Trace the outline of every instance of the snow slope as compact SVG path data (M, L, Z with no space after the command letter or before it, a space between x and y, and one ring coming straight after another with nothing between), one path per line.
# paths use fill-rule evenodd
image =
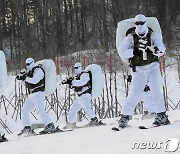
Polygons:
M88 128L82 128L74 130L70 132L59 133L48 135L37 136L27 137L17 137L16 134L10 135L6 135L10 142L5 142L0 144L0 153L3 154L65 154L146 154L165 154L164 147L166 140L170 138L178 138L180 141L180 132L179 134L180 126L180 110L177 110L168 112L169 118L172 123L171 125L146 130L142 130L138 129L138 125L151 125L153 119L141 120L141 115L134 116L130 123L129 127L118 132L115 132L111 130L112 127L117 125L118 118L114 119L107 119L102 120L110 125ZM157 143L162 142L161 149L132 149L134 142L151 142L149 143L155 142ZM180 153L180 146L179 149L175 153ZM83 125L82 122L77 125Z
M117 120L120 118L107 119L103 119L103 121L110 125L97 127L76 129L76 130L69 132L48 135L27 137L17 137L17 133L22 129L22 125L21 120L14 121L11 116L13 114L9 113L10 116L6 116L4 112L3 108L0 108L0 118L7 121L5 122L13 132L13 134L6 134L6 136L10 141L8 142L0 143L0 154L164 154L169 153L164 151L164 147L166 142L169 138L176 138L180 140L180 110L168 111L169 118L172 124L167 126L145 130L138 129L138 125L151 125L154 119L141 120L141 115L135 115L129 123L131 126L119 132L115 132L110 129L114 126L117 126ZM177 71L171 69L167 78L168 84L168 95L172 101L178 103L179 99L179 94L180 86L177 81L178 81ZM6 88L2 88L0 92L1 93L8 97L12 97L14 92L14 86L15 82L13 77L10 77L6 86ZM162 143L160 147L156 146L156 148L144 146L144 147L132 149L135 142L141 144L145 143L156 144ZM61 129L64 125L63 118L56 123ZM89 121L78 122L79 127ZM55 120L55 115L50 112L48 114ZM173 153L178 154L180 153L180 144L179 149ZM33 118L31 122L36 122ZM0 131L2 131L2 128L0 124ZM1 107L3 107L2 101L1 103ZM4 134L6 132L3 130Z

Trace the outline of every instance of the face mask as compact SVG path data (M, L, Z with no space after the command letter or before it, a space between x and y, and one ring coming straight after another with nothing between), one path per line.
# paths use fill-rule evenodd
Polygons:
M79 62L77 62L74 66L75 74L79 75L80 73L81 75L82 69L82 64Z
M136 27L135 32L136 34L141 37L145 37L148 31L147 24L145 21L144 24L138 24L134 26ZM138 23L143 23L144 22L140 22ZM135 22L137 23L139 22Z
M27 70L31 71L33 69L34 65L33 61L30 65L25 64L27 65L26 66Z
M146 37L147 33L148 33L148 29L147 25L146 18L143 14L139 14L135 16L137 17L134 18L135 24L135 28L136 26L135 32L138 36L142 38L145 37Z
M31 71L35 65L34 60L32 58L28 58L26 61L26 67L28 71Z
M75 71L75 74L79 75L79 73L80 75L82 71L82 67L80 66L78 67L74 67Z

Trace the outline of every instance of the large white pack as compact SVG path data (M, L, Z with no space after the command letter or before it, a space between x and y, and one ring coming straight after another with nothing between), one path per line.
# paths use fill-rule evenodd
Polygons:
M0 50L0 88L7 82L8 78L7 72L6 61L4 52Z
M37 60L36 65L38 65L44 69L45 73L45 92L46 96L51 94L55 92L57 84L56 79L56 67L54 61L51 59L43 59L45 60L38 61Z
M126 32L131 28L135 27L135 22L134 18L130 18L132 19L127 19L119 22L118 25L116 35L116 45L118 52L120 49L120 47L123 41L126 36ZM155 34L160 35L162 39L162 35L160 25L156 17L146 17L147 21L147 26L153 30L152 35ZM123 62L124 62L129 65L129 63L128 59L121 58Z
M91 93L92 99L94 99L98 97L102 94L104 87L104 80L102 70L100 66L96 64L92 64L88 66L87 66L85 70L86 72L89 71L91 72L92 78L92 95Z

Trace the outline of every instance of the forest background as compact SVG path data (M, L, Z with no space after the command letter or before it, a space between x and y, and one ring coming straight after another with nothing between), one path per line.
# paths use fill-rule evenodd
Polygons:
M8 67L8 71L20 69L24 67L24 59L30 56L33 57L37 60L47 58L51 58L53 59L57 56L64 56L79 51L92 50L101 51L101 54L107 53L112 51L116 51L115 41L117 24L120 21L128 18L132 18L137 14L142 13L146 16L155 16L159 20L162 30L164 42L167 48L167 53L171 54L180 49L180 5L179 0L103 0L0 0L0 50L5 51Z

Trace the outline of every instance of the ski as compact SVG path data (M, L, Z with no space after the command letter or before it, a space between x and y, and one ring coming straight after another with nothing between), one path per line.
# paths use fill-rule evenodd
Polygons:
M119 131L123 128L113 127L112 127L112 130L117 131Z
M16 135L20 137L21 136L25 137L29 136L33 136L37 134L33 131L35 130L31 130L31 132L27 133L20 132L20 133Z
M158 125L160 126L155 125L147 126L141 125L137 128L141 129L145 129L156 128L165 126L174 125L172 124L176 123L180 121L178 120L175 121L170 123L171 124L163 125Z
M64 126L63 129L63 130L70 129L78 129L83 128L96 127L109 125L113 125L115 123L109 124L104 123L101 121L100 120L98 125L92 125L88 124L80 126L74 127L70 128L72 127L68 127Z
M48 132L41 131L35 135L43 135L48 134L61 133L69 131L72 131L74 129L61 129L57 126L55 130Z
M35 132L33 129L31 133L21 133L17 134L17 138L14 139L10 139L3 141L0 140L0 144L2 142L8 142L6 141L10 142L8 141L14 141L28 137L32 137L35 136L33 137L43 135L48 135L58 133L62 133L66 132L73 131L73 129L65 129L67 130L61 129L57 126L55 130L51 132L43 133L42 134L42 130L40 134L40 132Z
M78 128L82 128L93 127L105 126L107 124L102 122L102 121L99 121L98 125L94 125L96 126L88 124L78 127Z
M165 126L171 125L169 124L165 125L158 125L160 126L156 125L146 126L141 125L137 128L142 129L147 129L160 127Z
M58 125L55 129L55 130L48 132L41 131L37 133L36 133L33 129L31 133L25 133L27 134L19 133L18 136L21 137L21 136L24 137L28 137L40 135L52 134L57 133L61 133L69 131L72 131L74 129L65 129L67 130L63 129L60 129Z
M152 126L154 125L150 126L145 126L141 125L137 128L142 129L148 129L158 127L160 126Z
M128 126L121 128L123 127L112 127L111 130L116 131L114 132L119 131L120 131L124 129L128 128L132 125L126 125Z

